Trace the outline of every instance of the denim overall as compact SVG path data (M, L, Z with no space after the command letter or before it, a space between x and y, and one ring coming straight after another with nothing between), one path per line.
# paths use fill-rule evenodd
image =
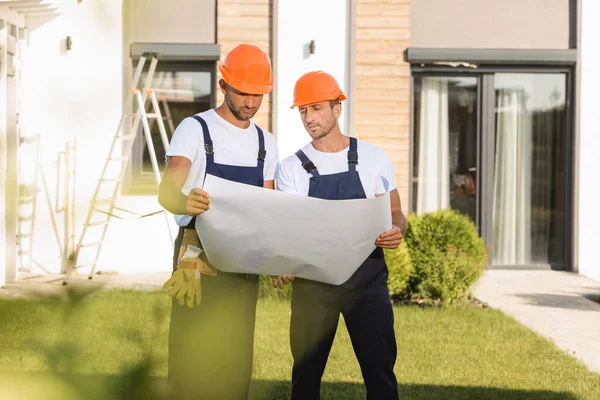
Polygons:
M235 274L218 271L216 276L203 275L201 281L201 305L191 308L180 306L175 299L172 303L171 320L169 338L169 365L168 378L171 389L170 399L247 400L252 370L255 313L259 279L258 275ZM266 154L263 131L257 126L259 149L256 167L233 166L215 163L213 144L207 124L200 116L193 116L201 125L203 134L206 159L206 173L232 181L262 187L264 183L264 162ZM173 271L177 270L177 259L184 229L182 226L174 245ZM185 228L195 230L195 218Z
M379 400L398 399L397 382L393 370L397 354L392 307L387 284L388 273L382 248L377 247L345 284L337 286L296 278L292 295L292 311L290 332L291 348L294 361L292 377L292 400L308 400L319 399L321 380L336 331L340 312L344 317L353 347L360 366L367 390L367 399ZM308 196L324 199L337 200L367 198L356 168L358 163L357 140L351 137L348 155L348 171L329 175L320 175L316 167L301 150L296 153L306 171L311 174Z

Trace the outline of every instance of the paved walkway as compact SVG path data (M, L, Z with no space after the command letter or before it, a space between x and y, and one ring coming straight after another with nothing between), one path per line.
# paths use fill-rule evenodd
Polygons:
M600 372L600 305L597 301L600 296L600 283L574 273L546 270L511 270L489 269L478 284L475 293L476 297L493 308L499 309L555 343L560 348L582 361L593 371Z
M156 273L132 274L104 275L95 275L93 280L88 280L87 275L83 275L71 278L70 282L74 285L102 285L105 289L116 288L143 290L157 290L162 289L162 285L170 276L170 271ZM41 275L19 273L17 279L12 283L0 288L0 297L10 297L14 298L27 297L32 294L40 294L62 290L62 284L64 277L57 274L39 274Z

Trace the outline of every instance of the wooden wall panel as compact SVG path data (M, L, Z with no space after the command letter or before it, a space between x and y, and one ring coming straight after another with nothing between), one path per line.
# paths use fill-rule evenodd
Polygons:
M255 44L272 57L272 23L273 19L272 6L272 0L217 0L217 41L221 46L221 60L223 60L226 54L237 45L243 43ZM271 132L271 95L267 95L263 99L261 108L253 119L256 124ZM217 106L223 101L223 96L217 84ZM217 70L217 82L221 77Z
M397 184L404 210L408 208L410 147L410 66L402 60L404 51L409 45L410 29L410 0L357 0L356 31L356 56L355 131L358 138L379 146L384 149L394 163Z

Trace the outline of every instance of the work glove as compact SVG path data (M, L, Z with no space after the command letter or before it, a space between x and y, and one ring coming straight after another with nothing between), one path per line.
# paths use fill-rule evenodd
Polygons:
M168 295L176 299L181 306L186 305L191 308L195 304L200 306L201 298L201 275L199 267L200 263L197 262L202 251L199 247L188 245L185 250L185 253L180 257L178 269L173 274L163 285L165 289L170 288Z

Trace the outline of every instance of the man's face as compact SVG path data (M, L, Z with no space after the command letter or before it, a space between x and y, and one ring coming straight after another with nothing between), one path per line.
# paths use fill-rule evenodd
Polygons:
M335 126L341 114L341 104L338 102L323 101L321 102L299 107L299 112L305 128L314 141L320 139L328 135Z
M226 84L225 82L221 82L221 88L224 94L225 100L228 107L236 119L240 121L247 121L254 117L260 106L264 95L259 95L243 93Z

